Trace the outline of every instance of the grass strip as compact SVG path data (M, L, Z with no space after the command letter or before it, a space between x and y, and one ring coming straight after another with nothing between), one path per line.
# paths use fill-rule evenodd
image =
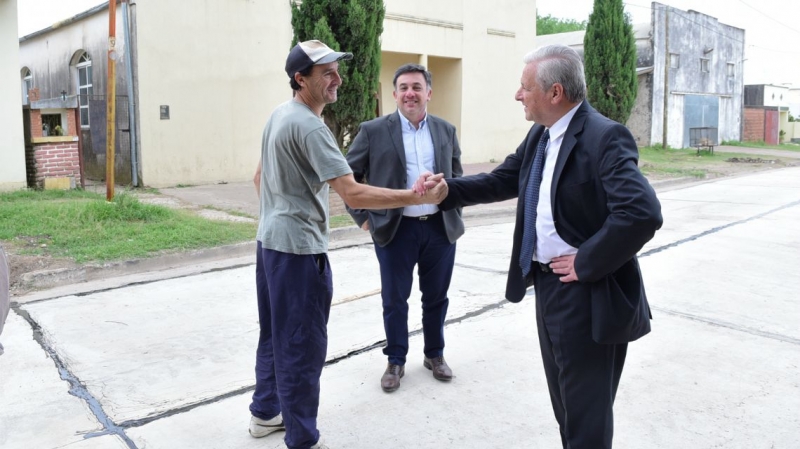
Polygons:
M79 190L63 191L20 191L0 194L0 240L12 241L21 253L73 258L77 262L104 261L152 256L162 251L188 250L254 240L257 223L239 223L208 220L186 211L169 209L165 207L141 203L133 196L121 193L110 204L100 195Z

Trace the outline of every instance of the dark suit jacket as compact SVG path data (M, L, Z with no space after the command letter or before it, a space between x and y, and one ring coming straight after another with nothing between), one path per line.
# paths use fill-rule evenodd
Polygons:
M399 112L363 122L345 157L353 172L356 182L366 182L373 186L397 189L407 189L406 155L403 142ZM431 134L434 150L435 173L442 173L448 178L456 178L462 176L463 172L460 160L460 148L457 140L455 127L441 118L428 114L427 119ZM359 226L369 219L371 233L378 246L385 246L393 239L402 218L403 208L375 210L352 209L348 207L348 211ZM464 226L461 216L461 207L455 207L443 212L443 219L446 232L451 243L456 241L464 232Z
M577 110L565 133L554 170L550 197L556 230L564 241L578 250L575 260L575 269L580 282L591 284L593 339L599 343L621 343L635 340L649 332L651 318L636 254L662 224L661 208L654 191L638 169L638 150L632 135L626 127L603 116L584 101ZM491 172L448 181L450 193L441 205L442 209L504 200L516 197L526 189L536 146L544 130L543 125L534 125L518 149ZM513 245L505 298L513 302L521 301L532 279L524 279L518 262L523 228L524 199L522 194L518 199Z

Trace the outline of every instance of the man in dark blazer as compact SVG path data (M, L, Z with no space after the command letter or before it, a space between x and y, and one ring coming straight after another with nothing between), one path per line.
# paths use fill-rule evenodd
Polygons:
M660 205L653 190L637 168L638 149L628 129L596 112L585 99L586 92L583 65L578 54L569 47L556 45L541 48L527 56L516 99L523 104L527 120L536 122L518 149L490 173L449 180L449 195L440 205L441 210L519 197L506 294L508 301L519 302L530 285L534 285L538 337L553 409L560 428L563 448L612 448L613 405L626 355L627 344L650 332L650 312L636 255L662 224Z
M389 393L399 388L408 350L408 300L412 287L414 266L418 265L419 284L422 295L422 322L424 338L424 366L432 371L434 379L450 381L454 375L443 357L444 343L443 329L449 301L447 295L453 269L457 240L464 232L460 207L441 213L435 204L379 210L348 209L357 224L372 234L380 267L384 324L387 342L384 352L388 357L388 365L381 379L381 388ZM395 113L363 123L347 154L346 158L357 181L380 187L399 189L410 188L423 172L441 173L450 178L461 176L460 150L454 125L427 113L426 106L431 97L431 75L422 65L406 64L397 69L393 81L393 95L398 107Z

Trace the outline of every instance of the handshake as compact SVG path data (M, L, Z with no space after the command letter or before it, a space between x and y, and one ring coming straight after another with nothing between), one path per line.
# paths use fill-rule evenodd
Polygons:
M442 173L435 175L429 172L423 172L411 188L421 199L420 204L438 204L446 198L448 194L448 186Z

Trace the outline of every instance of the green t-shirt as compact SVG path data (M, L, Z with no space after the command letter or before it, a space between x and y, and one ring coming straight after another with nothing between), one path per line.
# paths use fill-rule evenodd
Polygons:
M327 252L329 229L328 203L329 187L326 181L352 173L331 132L322 119L312 112L306 105L290 100L276 108L266 125L262 141L262 161L260 218L257 236L263 248L294 254L317 254Z

